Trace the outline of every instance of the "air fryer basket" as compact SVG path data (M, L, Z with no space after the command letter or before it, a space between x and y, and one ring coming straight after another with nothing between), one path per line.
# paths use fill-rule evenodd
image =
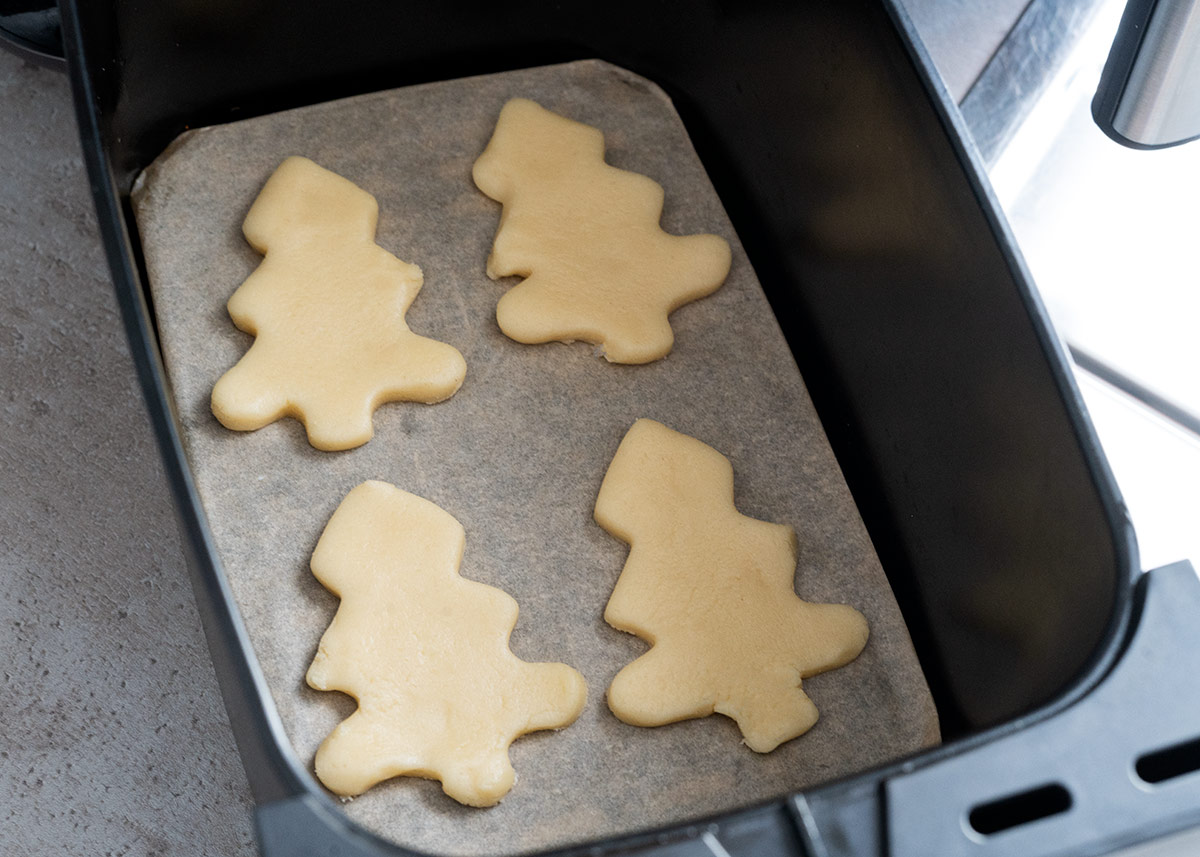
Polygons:
M658 848L662 853L882 853L905 829L884 811L918 773L957 772L953 785L981 780L979 801L1005 796L971 773L972 761L997 745L1037 759L1035 748L1023 746L1037 731L1067 721L1097 694L1090 693L1128 643L1136 590L1136 548L1125 514L1061 352L983 178L960 123L906 19L893 2L690 4L671 0L613 0L604 4L397 4L388 2L286 4L277 0L63 3L62 25L100 224L136 365L171 480L199 606L240 751L258 805L263 852L296 853L406 853L354 828L296 764L273 709L212 546L180 440L149 310L144 271L128 202L134 177L182 130L387 87L596 56L651 78L671 95L770 297L898 599L939 709L946 744L938 750L800 797L681 829L610 843L581 843L602 849ZM985 836L959 818L974 804L953 793L922 792L928 805L947 809L950 848L1004 847L1024 830ZM1050 784L1015 780L1008 793L1023 796L1030 786L1048 786L1033 796L1072 818ZM1196 600L1185 572L1150 575ZM1082 747L1092 738L1077 730L1067 732Z

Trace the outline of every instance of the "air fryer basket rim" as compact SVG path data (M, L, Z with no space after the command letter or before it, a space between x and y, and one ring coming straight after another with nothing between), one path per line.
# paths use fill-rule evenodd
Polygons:
M256 801L261 805L308 796L332 807L332 803L294 758L255 658L214 547L182 448L174 406L157 347L153 324L142 286L144 275L127 197L128 182L117 178L109 156L97 94L81 29L80 7L74 0L63 0L63 26L72 86L100 229L137 369L176 505L198 605L234 731ZM1138 573L1133 530L1069 369L1063 348L1051 331L1047 317L984 176L983 168L956 108L945 90L906 13L895 0L882 1L906 48L917 76L923 85L1019 289L1059 392L1065 401L1073 429L1110 527L1117 567L1114 607L1106 630L1083 671L1054 698L1038 708L1005 723L953 741L934 750L849 778L856 781L880 781L894 771L933 764L1046 718L1084 697L1114 664L1131 628L1133 583ZM348 834L371 841L385 853L414 853L373 837L336 812ZM609 843L636 841L637 836Z

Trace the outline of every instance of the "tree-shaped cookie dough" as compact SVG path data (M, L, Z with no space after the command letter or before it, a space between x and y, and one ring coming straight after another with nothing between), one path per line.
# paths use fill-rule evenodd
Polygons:
M308 671L307 683L315 689L344 691L358 700L357 711L336 727L316 752L315 767L320 780L339 795L357 795L384 779L405 775L439 779L446 794L469 806L490 806L500 801L515 781L507 749L515 738L530 731L562 728L576 720L587 695L582 675L562 663L526 663L513 654L507 644L518 615L517 603L504 591L458 576L466 536L458 521L435 504L382 482L368 481L353 489L338 507L321 536L311 560L313 574L342 601Z
M523 343L581 340L601 345L610 362L637 364L660 359L671 350L674 338L667 315L684 304L712 293L723 283L732 262L729 243L715 235L673 236L659 228L665 192L650 178L610 166L604 162L604 137L599 130L557 115L526 99L513 99L504 106L489 144L474 166L474 182L486 194L504 205L487 268L488 277L520 276L526 279L503 295L497 306L497 322L506 336Z
M604 478L595 507L596 522L632 548L604 613L608 624L646 639L653 647L618 673L608 691L609 706L619 719L637 726L656 726L720 712L736 721L749 748L765 753L808 730L818 719L817 709L800 687L802 679L853 661L867 643L868 629L863 615L847 605L805 603L793 591L798 546L792 528L745 517L733 505L733 467L723 455L699 441L648 419L639 419L625 436Z
M302 157L289 157L272 174L244 220L243 231L248 242L266 258L230 298L227 310L238 328L257 337L248 352L215 384L211 402L214 415L228 429L253 431L287 415L304 423L310 444L321 450L339 450L357 447L372 438L372 412L383 402L403 400L433 403L451 397L462 384L466 367L462 355L452 346L412 333L404 319L424 280L419 267L401 261L374 243L379 207L372 196L349 181Z

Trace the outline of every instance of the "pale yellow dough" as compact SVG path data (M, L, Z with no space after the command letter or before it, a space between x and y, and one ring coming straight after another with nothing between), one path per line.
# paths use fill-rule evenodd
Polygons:
M608 691L609 708L623 721L640 726L656 726L720 712L736 721L749 748L765 753L808 730L818 720L817 708L800 688L801 679L848 663L860 653L869 638L866 619L849 605L807 603L795 595L793 583L797 559L797 540L793 529L740 515L733 503L733 469L727 458L701 442L648 419L639 419L626 434L604 478L595 507L596 522L631 546L629 556L606 608L605 619L613 627L636 634L651 643L653 648L618 672Z
M336 510L317 544L310 564L317 579L342 600L306 675L311 688L346 692L358 701L358 710L334 729L317 751L314 768L322 783L339 795L358 795L380 781L400 775L440 779L445 793L461 803L481 807L496 804L511 788L515 779L507 748L516 737L531 731L562 728L575 721L587 698L584 680L577 671L561 663L529 663L516 658L507 645L519 611L516 602L504 591L458 576L465 538L460 522L433 503L382 482L368 481L353 489Z
M411 333L404 316L424 282L419 267L401 261L374 243L379 206L370 194L306 158L289 157L271 176L243 221L244 236L266 258L228 301L228 312L238 328L257 337L249 350L215 385L212 395L212 412L227 429L253 431L287 415L304 423L310 444L321 450L345 450L366 443L373 434L372 413L383 402L402 400L432 403L451 397L463 383L466 367L462 355L452 346Z
M638 364L660 359L670 351L675 339L667 316L678 307L716 291L725 280L732 262L729 243L715 235L670 236L659 227L664 198L663 188L649 177L611 167L604 160L605 141L600 130L557 115L526 99L513 99L503 107L492 138L473 168L474 183L488 196L504 204L487 269L488 277L520 276L526 278L499 299L496 321L507 336L522 343L581 340L601 345L610 362Z

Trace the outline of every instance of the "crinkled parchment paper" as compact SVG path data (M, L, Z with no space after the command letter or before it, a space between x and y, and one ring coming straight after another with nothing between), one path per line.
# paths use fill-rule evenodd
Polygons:
M337 604L308 571L308 558L327 519L348 490L365 479L382 479L437 503L463 522L467 535L463 575L502 588L521 604L511 648L526 661L564 661L582 671L590 687L587 707L575 726L520 738L511 750L519 781L498 807L466 809L443 795L437 782L398 777L343 806L358 823L405 846L448 854L497 854L571 844L747 805L885 762L937 741L935 710L895 601L776 321L728 219L668 98L648 81L603 62L585 61L389 91L186 132L140 178L134 200L165 355L191 464L220 555L294 749L307 765L327 732L354 709L348 696L309 690L303 676ZM851 603L869 618L871 640L856 662L803 683L822 715L812 731L765 756L744 748L734 722L719 716L649 730L622 724L605 707L604 691L616 672L646 649L644 642L606 626L601 614L626 557L626 547L595 524L591 513L601 479L626 429L643 415L701 439L732 458L738 506L747 515L795 526L801 543L795 588L807 600ZM438 405L391 403L375 412L375 438L357 450L328 454L309 447L300 424L288 418L252 434L224 430L208 409L212 386L252 343L230 323L224 303L261 260L240 235L241 221L269 174L288 155L305 155L374 194L380 203L378 244L424 270L425 284L407 317L413 331L456 345L468 362L466 381L454 398ZM666 359L646 366L610 365L587 344L521 345L502 336L493 318L496 301L511 283L489 281L483 272L500 209L473 186L471 172L505 100L519 95L605 131L609 163L651 176L666 188L663 227L673 233L716 232L734 246L732 271L721 290L672 314L676 345Z

